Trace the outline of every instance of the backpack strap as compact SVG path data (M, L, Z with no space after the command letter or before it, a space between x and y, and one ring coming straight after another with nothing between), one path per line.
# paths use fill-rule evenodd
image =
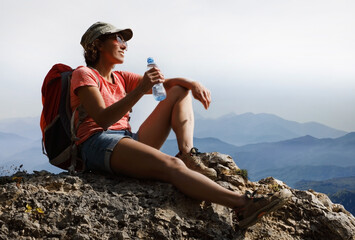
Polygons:
M78 141L79 139L76 135L79 126L87 116L88 115L81 103L74 111L71 118L71 133L72 141ZM92 69L95 76L98 84L98 88L100 89L100 79L98 73L94 70L96 69L89 67ZM78 113L78 121L76 125L75 124L75 116L77 111Z
M118 71L114 71L113 73L119 80L123 86L123 87L127 93L125 78L124 80L124 78L122 74Z
M95 68L91 67L89 67L92 71L96 77L97 83L98 81L98 86L100 89L100 76L98 72Z
M76 107L72 114L70 122L71 134L71 142L72 140L71 149L71 164L69 168L68 169L71 174L75 172L77 158L78 154L78 150L76 144L74 143L80 139L76 136L78 129L80 125L88 115L82 104L81 104L77 107ZM100 79L98 73L92 68L91 68L93 71L96 78L98 85L99 90L100 88ZM75 124L75 116L78 111L78 121L76 125ZM68 76L71 77L71 76L72 75Z
M122 75L120 71L114 71L113 74L119 79L123 86L126 92L127 92L126 83L124 76ZM133 112L133 108L131 108L130 111L131 114ZM129 115L128 121L130 121L131 117Z

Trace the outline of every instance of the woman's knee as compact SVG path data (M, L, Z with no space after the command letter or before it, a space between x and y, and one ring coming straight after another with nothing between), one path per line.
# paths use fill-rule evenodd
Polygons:
M188 97L188 98L190 97L189 90L181 86L177 85L172 87L168 90L168 96L171 95L169 96L174 96L182 98Z
M174 157L170 157L169 161L166 164L166 175L169 181L170 183L174 177L189 169L187 167L185 164L181 159Z

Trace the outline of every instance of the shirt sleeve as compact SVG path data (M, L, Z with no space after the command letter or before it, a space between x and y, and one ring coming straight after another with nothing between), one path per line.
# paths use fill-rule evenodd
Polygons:
M75 95L76 95L76 91L79 87L86 86L92 86L99 87L97 78L91 69L87 67L80 67L73 71L72 75L71 84L71 88Z
M119 72L125 81L126 86L125 87L127 93L131 92L131 91L137 87L140 82L140 81L142 78L142 76L138 74L129 72L121 71Z

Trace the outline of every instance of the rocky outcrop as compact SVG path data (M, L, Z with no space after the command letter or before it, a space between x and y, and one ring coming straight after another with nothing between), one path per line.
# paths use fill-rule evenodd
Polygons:
M185 196L170 184L156 181L140 180L119 176L113 176L93 174L80 174L73 176L66 174L55 175L42 171L30 175L19 172L14 176L0 178L0 239L355 239L355 218L340 205L332 203L326 195L310 191L302 191L291 189L293 196L288 203L276 212L264 217L260 222L244 231L234 230L232 223L230 210L224 206L197 201ZM241 174L246 173L239 170L229 156L217 153L202 154L202 160L208 165L215 168L218 174L217 183L229 189L242 193L246 190L256 190L260 193L276 192L284 188L290 189L285 184L270 177L257 182L246 181Z

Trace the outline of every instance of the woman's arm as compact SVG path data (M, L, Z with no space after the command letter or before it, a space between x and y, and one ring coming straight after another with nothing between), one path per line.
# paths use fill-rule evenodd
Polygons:
M97 87L88 86L84 86L77 89L77 94L79 98L81 103L86 111L94 120L97 124L105 130L124 116L138 101L145 93L137 87L133 91L117 102L108 107L106 107L103 99Z
M171 78L169 79L165 79L164 86L167 90L168 89L176 85L178 85L190 90L191 90L193 97L201 102L205 108L207 110L211 102L211 94L209 90L197 81L191 81L185 78Z
M85 86L77 88L76 93L78 96L82 105L89 115L93 118L96 123L104 129L106 129L121 119L139 100L143 95L151 89L153 85L157 83L164 82L164 78L162 78L161 74L152 69L145 73L143 77L138 86L125 96L125 97L108 107L106 107L102 96L98 88L91 86Z

